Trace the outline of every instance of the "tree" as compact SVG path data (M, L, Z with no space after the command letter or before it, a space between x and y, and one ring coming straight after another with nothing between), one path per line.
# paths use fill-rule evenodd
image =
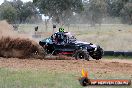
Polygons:
M123 0L108 0L108 2L107 2L109 6L108 7L108 12L110 16L115 17L119 17L120 16L120 12L121 10L124 6Z
M7 1L5 1L0 7L0 15L2 20L6 20L10 23L15 23L17 15L17 12L15 8Z
M83 9L83 7L82 0L33 0L33 1L39 9L41 13L45 15L45 16L49 16L49 18L53 18L51 19L58 23L63 24L68 20L71 15L73 15L73 12L77 13L78 12L82 11Z
M132 10L132 0L109 0L107 1L108 5L108 12L110 16L115 17L120 17L121 18L123 23L127 23L132 24L132 16L131 18Z
M0 17L1 17L0 19L6 19L8 22L13 23L23 23L27 22L34 23L39 20L40 21L41 19L42 21L41 16L32 2L28 2L24 3L20 0L7 1L5 0L4 3L3 2L1 6L0 4Z
M101 24L102 20L102 18L106 15L107 11L107 5L106 1L108 0L87 0L89 1L85 0L84 1L83 5L84 3L84 9L85 7L84 11L85 17L87 20L91 20L90 21L91 26L95 26L96 23Z
M132 24L132 3L126 3L124 7L121 11L121 15L123 23L125 23Z
M20 11L21 12L20 17L20 21L22 22L24 22L28 19L26 18L31 18L32 16L36 14L36 9L33 5L32 2L26 2L28 3L24 3Z
M17 11L17 20L19 23L23 23L27 21L27 19L31 19L32 17L36 17L37 20L37 16L39 20L40 17L38 16L40 16L36 8L32 2L28 2L24 3L20 0L12 0L14 1L10 2L12 5Z
M10 2L15 9L16 9L17 13L17 22L20 23L22 22L21 11L22 11L23 3L21 0L12 0L14 1Z

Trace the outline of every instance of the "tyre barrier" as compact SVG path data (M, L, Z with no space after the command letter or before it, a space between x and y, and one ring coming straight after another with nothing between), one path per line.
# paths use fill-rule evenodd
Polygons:
M132 52L124 52L124 55L127 56L132 56Z
M122 51L114 51L114 56L125 56L124 52Z
M104 56L132 56L132 51L104 51Z
M104 56L113 56L114 55L114 51L104 51Z

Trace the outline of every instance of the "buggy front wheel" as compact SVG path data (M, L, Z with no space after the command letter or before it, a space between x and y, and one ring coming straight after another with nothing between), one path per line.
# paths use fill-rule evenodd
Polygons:
M89 53L87 51L81 50L77 50L75 53L75 59L82 59L89 60Z

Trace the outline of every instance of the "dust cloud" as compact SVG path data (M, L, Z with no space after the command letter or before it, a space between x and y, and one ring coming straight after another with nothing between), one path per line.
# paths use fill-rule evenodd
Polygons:
M32 40L27 36L20 34L18 34L15 30L14 32L13 26L9 24L5 21L0 21L0 57L4 57L9 58L13 57L16 58L44 58L45 54L41 47L34 41Z

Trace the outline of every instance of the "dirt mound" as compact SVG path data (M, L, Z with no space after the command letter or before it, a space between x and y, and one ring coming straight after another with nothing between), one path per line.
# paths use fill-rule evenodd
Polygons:
M41 48L37 43L32 40L28 39L30 38L25 38L24 36L17 33L18 32L13 31L13 27L10 25L5 21L1 21L0 24L0 57L9 57L24 58L29 58L33 57L36 58L40 58L44 57L45 54L44 53Z

